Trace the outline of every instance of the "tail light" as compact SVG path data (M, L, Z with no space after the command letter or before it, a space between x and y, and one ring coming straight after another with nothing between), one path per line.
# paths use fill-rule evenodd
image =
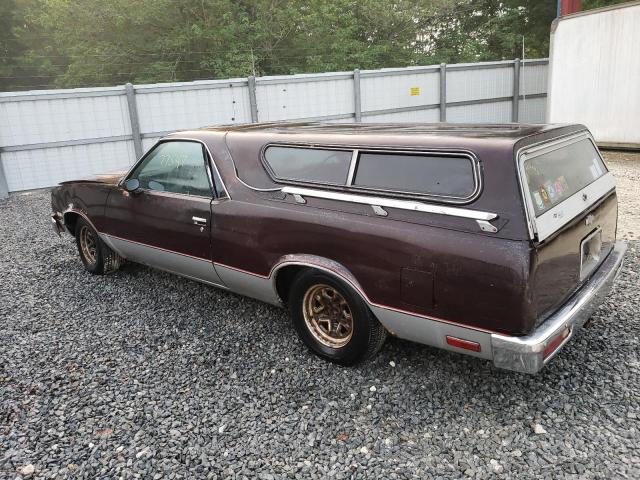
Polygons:
M543 352L543 359L545 359L551 355L552 353L556 351L559 346L560 346L570 333L570 329L566 328L559 334L550 341L545 348Z
M455 347L473 351L476 352L481 352L481 347L479 343L446 335L446 342L447 344Z

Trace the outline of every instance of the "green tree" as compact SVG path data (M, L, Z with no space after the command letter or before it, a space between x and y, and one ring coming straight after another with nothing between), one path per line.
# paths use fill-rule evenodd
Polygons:
M0 90L32 88L115 85L127 82L144 83L237 77L251 74L266 75L376 68L521 58L524 41L524 55L528 58L547 56L550 26L556 12L556 0L0 0ZM613 4L620 0L584 0L585 8Z

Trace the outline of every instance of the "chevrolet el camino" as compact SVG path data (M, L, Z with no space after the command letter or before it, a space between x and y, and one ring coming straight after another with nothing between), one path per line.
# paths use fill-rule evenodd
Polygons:
M138 262L289 309L295 331L310 350L327 359L347 366L375 355L389 335L493 361L497 367L535 374L564 346L609 291L621 267L626 245L616 239L617 207L615 184L588 130L583 125L500 125L272 123L182 131L164 137L126 173L63 183L52 191L52 220L55 231L73 234L85 269L97 275L116 270L125 261Z

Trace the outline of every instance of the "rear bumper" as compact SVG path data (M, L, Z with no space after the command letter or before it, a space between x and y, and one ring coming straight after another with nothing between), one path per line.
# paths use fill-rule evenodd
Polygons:
M574 295L530 335L517 337L492 334L491 341L494 363L496 367L527 373L536 373L569 341L576 329L583 325L608 294L622 266L624 254L627 248L624 242L618 241L605 260L591 277Z

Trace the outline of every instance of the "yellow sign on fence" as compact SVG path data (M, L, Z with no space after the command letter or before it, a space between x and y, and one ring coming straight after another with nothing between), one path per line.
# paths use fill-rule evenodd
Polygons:
M419 96L420 94L420 87L410 87L410 95L413 96Z

